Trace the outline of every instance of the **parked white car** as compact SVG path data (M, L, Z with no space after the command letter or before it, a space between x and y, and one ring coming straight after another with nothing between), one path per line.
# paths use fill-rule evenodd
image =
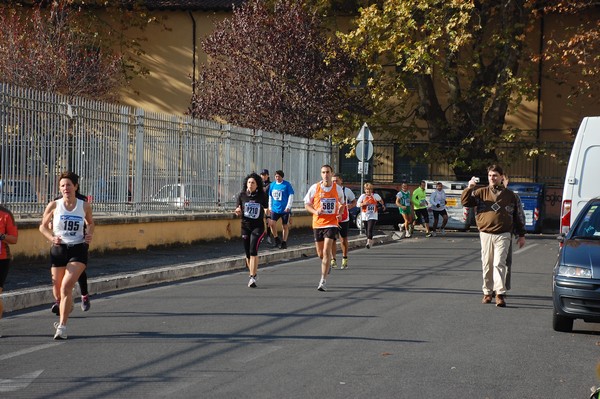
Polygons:
M178 183L176 184L172 184L164 185L156 194L152 196L151 201L162 203L178 208L186 208L195 206L210 205L215 205L217 202L214 189L208 185L191 183L191 184Z

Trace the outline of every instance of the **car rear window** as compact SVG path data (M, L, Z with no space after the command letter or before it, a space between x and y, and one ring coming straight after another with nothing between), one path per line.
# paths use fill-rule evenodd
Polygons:
M591 205L587 210L583 216L579 219L579 223L575 226L575 230L574 235L580 237L600 237L600 202Z

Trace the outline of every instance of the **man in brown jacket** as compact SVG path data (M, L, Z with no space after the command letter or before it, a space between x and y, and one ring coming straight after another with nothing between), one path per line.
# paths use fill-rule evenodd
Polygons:
M503 169L497 165L488 166L488 177L489 185L475 189L476 183L475 177L470 180L468 186L462 193L461 200L463 206L475 208L477 226L480 232L483 280L483 298L482 303L491 303L493 291L496 293L496 307L506 307L505 295L507 290L506 284L507 268L506 262L512 238L511 237L514 230L518 236L517 242L520 248L525 245L525 227L523 221L519 216L519 200L515 193L505 187Z

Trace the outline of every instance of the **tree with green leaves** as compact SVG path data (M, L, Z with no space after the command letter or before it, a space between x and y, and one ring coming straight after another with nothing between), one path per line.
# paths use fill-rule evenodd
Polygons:
M199 77L189 113L197 118L212 119L251 128L307 137L312 137L320 132L331 129L341 122L342 115L353 107L360 108L352 98L350 83L354 74L354 63L348 53L342 50L335 35L327 35L318 13L302 1L290 0L277 0L270 3L259 0L250 0L239 8L234 9L232 16L218 25L213 33L203 43L203 48L209 59Z
M526 37L545 10L534 0L506 0L502 1L482 0L413 0L399 1L383 0L361 9L356 22L356 28L347 34L340 34L347 49L355 54L368 71L366 81L373 107L372 128L385 132L394 140L407 147L413 140L422 139L430 141L425 156L427 161L443 160L453 167L458 179L484 171L486 166L498 160L496 149L501 143L514 141L520 132L506 125L506 116L517 108L524 99L532 99L535 93L536 85L531 60L542 55L527 47ZM558 7L552 12L566 11L567 2L546 2ZM593 7L589 1L574 1L589 6Z

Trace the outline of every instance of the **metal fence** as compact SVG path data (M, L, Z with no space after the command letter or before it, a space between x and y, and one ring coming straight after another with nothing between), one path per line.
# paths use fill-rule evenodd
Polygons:
M542 141L533 143L506 143L496 149L501 164L510 176L511 181L544 183L548 186L559 187L563 186L567 166L573 144L572 142L559 142ZM400 145L388 142L374 141L374 153L366 179L379 184L397 184L404 181L411 183L417 183L422 180L455 180L456 176L450 166L443 162L432 164L423 163L419 155L427 151L429 144L425 142L414 142L411 146L410 155L406 155L400 151ZM358 160L354 157L347 158L345 154L349 152L350 148L346 146L339 149L340 170L344 176L344 182L352 182L359 181L361 177L357 174ZM538 150L531 152L526 149L534 147Z
M142 109L47 93L0 84L0 203L5 203L18 217L39 216L47 203L59 194L57 176L63 171L72 170L81 176L80 191L92 201L95 213L120 214L181 213L232 210L244 178L248 173L266 168L274 175L275 170L282 169L295 190L295 205L301 207L303 195L311 184L320 178L320 165L331 162L337 151L329 142L248 129L185 117L149 112Z

